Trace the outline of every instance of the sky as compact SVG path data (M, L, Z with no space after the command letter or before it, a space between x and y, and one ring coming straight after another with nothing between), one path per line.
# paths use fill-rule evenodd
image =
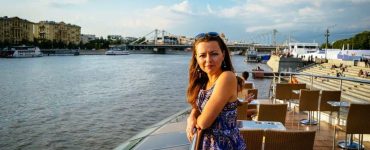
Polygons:
M370 29L370 0L0 0L0 16L5 16L12 17L16 16L36 23L44 20L74 24L80 26L82 34L93 34L97 36L117 35L138 37L142 37L156 29L162 30L175 35L181 35L193 37L199 33L206 32L215 32L224 33L230 41L268 43L272 43L273 29L277 30L276 37L278 44L288 40L300 42L317 42L321 43L325 41L324 33L328 28L330 32L329 42L337 40L351 37L356 34Z

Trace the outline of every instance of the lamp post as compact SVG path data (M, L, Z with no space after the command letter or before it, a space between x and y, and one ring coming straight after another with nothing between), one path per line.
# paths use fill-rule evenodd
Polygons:
M327 55L328 43L328 37L330 36L329 32L329 28L327 28L326 33L323 35L326 37L326 41L325 52L325 59L327 59Z

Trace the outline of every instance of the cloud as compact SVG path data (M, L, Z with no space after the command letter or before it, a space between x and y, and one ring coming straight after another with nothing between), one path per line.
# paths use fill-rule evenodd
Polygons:
M269 25L264 25L266 26L261 25L253 26L246 28L246 30L244 31L249 32L255 32L263 30L263 31L267 31L267 30L269 31L273 29L276 29L289 28L294 26L294 23L292 23L288 22L288 23L275 24Z
M182 1L182 2L168 6L164 5L158 5L154 7L145 9L137 9L134 13L125 16L125 19L120 21L120 25L127 30L141 30L145 29L144 33L156 29L161 29L170 30L174 28L180 24L186 23L188 17L193 15L192 10L190 6L188 1Z
M214 12L210 5L211 4L207 4L207 10L209 14L213 14Z
M170 9L174 12L186 14L192 14L191 7L190 9L189 2L186 0L178 4L174 4L173 7L172 5Z
M369 3L369 1L367 0L351 0L352 3L358 4L365 3Z
M224 17L231 18L238 16L242 13L244 13L243 8L244 7L237 6L235 7L227 8L223 9L219 12L220 16Z
M88 0L40 0L45 3L46 3L51 6L54 7L60 8L74 6L84 4L88 2Z

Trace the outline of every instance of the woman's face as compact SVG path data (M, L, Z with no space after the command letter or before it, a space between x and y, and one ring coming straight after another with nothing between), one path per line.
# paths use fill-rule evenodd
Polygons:
M210 41L208 42L201 42L197 44L195 48L196 50L196 57L195 55L198 64L202 70L208 74L212 74L217 73L220 71L221 71L221 66L224 59L224 55L217 41Z

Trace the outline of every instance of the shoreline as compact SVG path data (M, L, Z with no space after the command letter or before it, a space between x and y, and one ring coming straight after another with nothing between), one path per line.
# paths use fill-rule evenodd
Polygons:
M105 55L105 53L107 50L79 50L80 54L78 55ZM130 54L158 54L156 53L155 53L151 50L128 50ZM191 51L178 51L172 50L170 51L166 51L165 55L166 54L175 55L187 55L191 54Z

